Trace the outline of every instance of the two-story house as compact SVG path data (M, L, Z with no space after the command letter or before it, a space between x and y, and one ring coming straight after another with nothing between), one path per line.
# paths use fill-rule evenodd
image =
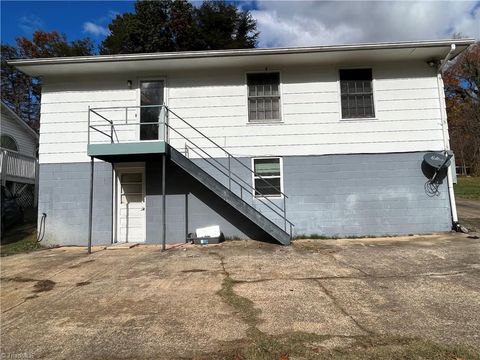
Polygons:
M35 207L37 203L36 183L37 177L37 162L38 134L2 101L1 106L0 129L0 179L1 185L9 189L9 191L17 196L17 200L23 208Z
M42 77L39 213L47 213L45 240L60 244L86 244L89 237L94 245L121 242L183 242L188 233L199 227L218 224L227 237L250 238L288 244L291 237L304 235L343 236L388 235L448 231L457 220L452 185L452 166L438 184L434 196L427 189L423 158L426 152L444 153L449 147L443 85L439 68L469 46L473 39L328 46L117 55L20 60L10 62L28 75Z

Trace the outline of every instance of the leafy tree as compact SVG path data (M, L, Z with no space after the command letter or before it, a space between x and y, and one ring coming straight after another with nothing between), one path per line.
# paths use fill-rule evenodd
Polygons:
M34 87L37 91L36 85L30 77L19 71L7 63L7 60L19 58L20 56L18 49L12 46L1 44L1 98L4 103L23 119L32 125L38 117L38 106L36 106L37 100L34 94Z
M40 98L41 94L41 84L40 79L28 76L7 63L8 60L20 58L35 58L90 55L94 54L94 47L92 42L88 39L79 40L68 42L66 36L62 35L57 32L46 32L39 30L33 33L31 40L24 37L17 38L17 46L15 47L5 44L1 44L1 100L34 128L38 127Z
M77 40L69 43L67 40L66 36L55 31L51 32L45 32L40 30L33 33L31 41L23 36L16 39L20 55L23 58L34 58L57 57L80 56L90 55L94 53L94 46L90 39Z
M198 31L198 36L200 40L200 48L212 50L219 49L246 48L252 48L256 46L258 34L256 31L256 23L249 12L239 12L234 5L221 2L216 2L204 1L200 7L196 12Z
M256 23L249 12L238 10L235 5L221 2L204 1L198 9L185 0L168 0L159 2L143 1L136 1L134 12L119 15L109 24L110 35L103 41L100 52L104 54L133 53L214 49L245 48L251 48L256 46L258 35L256 28Z
M449 125L452 149L454 150L461 165L470 167L472 174L480 175L480 42L477 42L458 57L445 71L443 75L445 86L446 99Z

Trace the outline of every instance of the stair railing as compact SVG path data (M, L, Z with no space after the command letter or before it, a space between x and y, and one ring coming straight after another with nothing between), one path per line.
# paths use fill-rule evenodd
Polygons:
M240 192L240 198L245 202L243 195L244 191L255 193L255 188L238 175L231 171L231 166L227 167L220 162L214 157L209 154L199 146L172 127L169 128L195 147L192 147L185 144L185 155L188 159L190 151L191 151L210 165L228 178L229 184L228 188L232 192L232 182L239 186ZM258 199L269 209L282 218L284 222L284 231L287 231L287 222L289 225L289 234L292 235L292 227L294 226L286 217L285 196L283 199L284 207L282 208L272 201L267 197L259 197ZM236 158L233 155L229 155L231 159Z
M221 171L218 167L214 167L223 174L228 177L229 186L228 187L231 191L231 181L235 182L240 188L240 196L243 201L243 190L251 191L255 195L257 192L254 187L247 182L236 173L232 173L231 168L232 160L236 163L240 165L251 174L260 179L277 191L282 196L283 202L283 208L279 206L268 197L263 196L257 197L264 205L282 218L283 222L283 228L287 233L287 222L290 229L289 233L292 237L292 231L293 223L288 220L286 216L286 199L289 197L284 193L281 190L259 174L255 173L251 168L247 166L236 157L188 122L173 111L168 106L164 105L166 110L164 123L167 128L173 131L191 144L202 153L206 156L203 156L192 148L186 145L186 155L188 158L188 150L192 150L198 156L213 166L211 162L206 160L208 159L212 160L225 171ZM218 149L222 151L226 155L228 166L225 166L186 136L170 125L168 114L171 114L190 128L207 140ZM247 186L246 188L232 177L234 176ZM169 139L167 135L166 140L168 143ZM281 213L274 209L274 208L278 209Z
M232 161L240 166L275 190L281 195L283 202L283 208L269 198L270 197L262 196L255 198L259 201L283 220L283 229L286 233L289 226L289 235L292 236L294 224L286 218L286 199L289 197L277 187L242 162L228 151L173 111L166 105L144 105L140 106L89 108L88 117L88 144L91 143L90 129L105 135L110 141L110 143L120 142L115 126L129 126L134 125L145 126L158 125L159 129L159 139L170 144L170 130L178 135L192 146L188 146L185 142L185 155L188 159L190 150L191 151L215 168L215 169L228 178L228 189L232 192L232 182L239 186L241 199L246 202L243 198L243 192L257 194L256 189L239 175L232 171ZM198 145L174 127L170 125L169 116L170 114L186 125L188 129L192 129L216 148L225 154L227 159L227 166L224 165ZM129 110L143 108L160 108L159 122L128 122L128 116ZM120 122L113 121L99 113L103 110L113 111L116 110L125 110L125 119ZM107 122L107 123L91 125L91 114ZM98 128L109 127L109 133Z

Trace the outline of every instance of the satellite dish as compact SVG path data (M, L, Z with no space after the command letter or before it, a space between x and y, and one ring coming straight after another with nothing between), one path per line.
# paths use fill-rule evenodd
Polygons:
M434 168L434 169L439 170L444 167L448 167L450 164L450 158L452 157L450 154L446 155L443 154L438 152L429 152L424 155L424 161L429 165Z

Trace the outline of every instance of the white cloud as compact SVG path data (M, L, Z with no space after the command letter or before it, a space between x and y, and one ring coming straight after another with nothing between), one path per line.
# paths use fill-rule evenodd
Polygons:
M84 22L83 25L83 32L97 37L100 36L108 36L110 33L108 29L107 28L92 22Z
M251 11L260 31L259 47L292 46L388 41L441 39L451 37L453 33L460 33L465 36L474 37L480 40L480 2L464 1L423 1L419 2L407 1L364 2L354 1L322 2L318 1L261 1L257 3L257 10Z
M115 10L109 10L107 15L109 19L113 19L116 18L117 15L121 15L121 13Z
M35 15L30 15L26 16L22 16L19 20L19 24L18 25L23 32L27 35L31 35L34 31L38 30L44 27L44 23L42 19Z

